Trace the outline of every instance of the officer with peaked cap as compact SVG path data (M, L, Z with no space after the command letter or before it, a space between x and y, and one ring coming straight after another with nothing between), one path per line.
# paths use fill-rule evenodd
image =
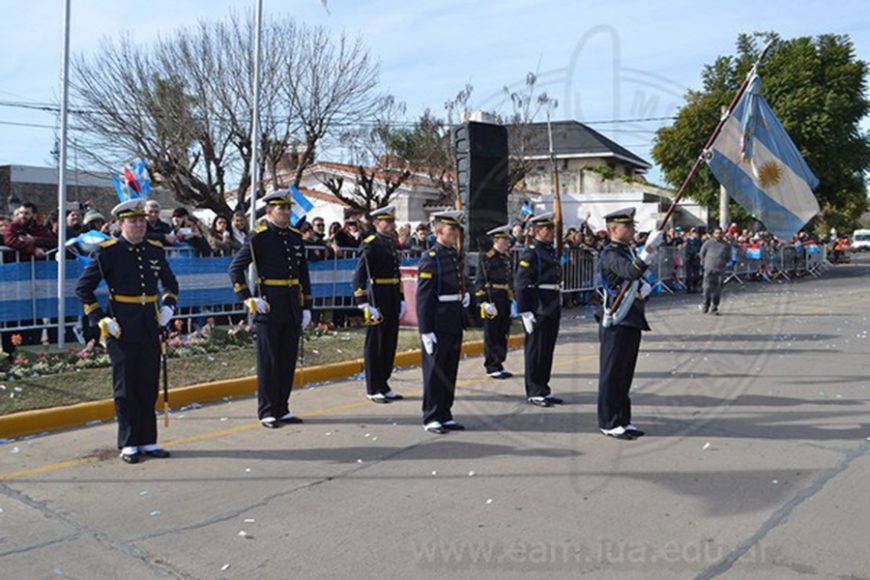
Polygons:
M367 327L364 352L367 398L376 403L387 403L403 399L402 395L394 392L388 384L393 368L398 339L399 321L405 310L405 305L400 270L400 260L395 231L395 206L391 205L371 212L375 233L364 238L361 248L361 255L353 276L354 297L358 306L363 312Z
M436 241L432 248L424 253L418 265L418 282L416 296L417 317L423 350L422 356L423 386L423 424L426 431L443 434L451 430L463 430L463 426L454 420L451 410L454 399L463 332L464 310L470 303L470 295L465 292L463 274L456 246L461 233L463 212L459 211L447 211L434 214Z
M127 463L137 463L142 456L161 458L169 457L169 453L157 445L157 424L155 411L158 389L161 351L159 333L172 319L177 301L178 284L167 262L161 244L145 239L146 229L144 199L136 198L118 204L112 211L120 224L121 234L119 238L105 241L78 280L76 294L83 304L85 313L101 332L101 340L106 347L112 363L113 392L118 425L118 446L121 451L121 459ZM105 280L109 295L105 313L94 294L101 280ZM160 285L165 293L158 299Z
M236 295L248 308L256 324L258 388L258 417L265 428L276 429L283 423L302 423L301 419L293 415L289 407L301 332L311 321L311 284L303 239L300 231L290 226L292 200L288 191L277 191L262 197L266 205L266 223L255 230L234 257L229 269L229 274ZM246 283L246 270L253 261L257 276L254 296Z
M528 403L542 407L549 407L564 402L559 398L552 396L549 384L554 351L559 329L561 312L561 266L554 245L555 225L553 212L547 212L529 219L535 236L532 242L522 253L515 277L515 290L518 308L526 333L525 346L525 387Z
M626 208L606 215L605 219L610 242L601 252L599 262L601 281L605 294L602 309L596 316L600 323L599 332L600 348L598 414L599 428L604 435L625 440L637 439L645 434L631 423L631 407L629 393L634 374L641 338L641 331L650 330L645 317L643 300L651 293L651 286L642 279L654 252L665 241L661 230L655 230L648 237L642 251L638 255L631 246L635 233L634 208ZM627 290L619 297L624 286Z
M491 249L479 255L475 288L475 296L480 304L480 315L483 321L484 339L485 369L489 376L498 379L508 379L513 374L505 370L503 364L506 359L509 333L511 324L511 302L513 298L513 271L510 252L510 241L511 225L504 225L488 231L487 235L491 237L493 245Z

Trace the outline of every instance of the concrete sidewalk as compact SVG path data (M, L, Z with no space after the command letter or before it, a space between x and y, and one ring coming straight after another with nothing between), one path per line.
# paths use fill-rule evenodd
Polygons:
M870 502L865 489L870 471L870 295L866 288L870 268L861 262L835 269L824 279L727 288L722 317L701 316L695 298L680 297L654 301L649 317L654 331L645 335L633 393L635 423L650 435L634 443L606 439L596 432L597 344L595 325L567 310L555 360L553 390L569 404L553 409L530 407L522 397L522 351L512 351L508 367L519 375L508 381L489 380L478 357L463 361L455 414L470 430L441 437L423 433L420 423L420 370L397 372L393 388L410 396L403 402L378 407L364 400L364 384L356 379L294 393L293 407L307 422L271 432L254 422L255 400L245 399L178 412L161 436L174 457L128 466L116 459L114 423L0 445L0 568L3 578L75 577L82 578L489 578L711 578L789 578L804 574L861 578L870 574L865 532Z

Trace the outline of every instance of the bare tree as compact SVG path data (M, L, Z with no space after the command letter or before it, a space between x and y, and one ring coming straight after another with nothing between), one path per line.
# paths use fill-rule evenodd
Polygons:
M300 141L302 146L293 181L297 186L306 167L313 162L316 147L333 127L353 125L369 117L377 108L379 100L375 95L379 73L379 65L371 60L367 50L360 39L351 39L344 33L334 41L323 28L303 28L293 37L288 50L283 53L285 57L286 83L282 84L283 95L290 103L294 114L301 127Z
M530 151L539 151L542 147L540 131L535 131L533 127L534 122L541 110L556 104L555 100L548 96L546 92L537 92L537 77L535 73L529 72L522 87L514 92L506 86L503 90L510 100L513 110L500 120L507 127L509 138L508 142L509 154L508 185L509 191L513 191L518 185L522 184L526 176L533 166L533 162L527 158Z
M401 144L406 132L398 127L406 110L406 104L397 102L393 96L386 96L381 99L372 125L363 125L348 129L342 132L340 143L349 151L354 170L353 185L349 191L345 189L345 177L337 174L321 181L334 195L353 208L369 214L374 209L387 206L394 197L397 191L411 176L410 164L399 155Z
M254 23L252 16L233 16L222 22L203 22L193 29L182 29L150 46L134 44L128 35L116 43L108 39L94 56L75 58L72 90L77 102L76 127L87 136L80 141L80 152L105 167L116 167L133 157L143 157L158 184L168 187L182 203L224 212L230 210L226 197L235 188L238 208L245 209L249 203L251 142ZM344 34L335 40L322 28L297 26L292 20L265 20L263 28L261 62L260 173L265 176L297 143L304 143L304 152L296 169L296 184L304 168L313 161L315 149L330 131L370 113L379 72L360 40L349 40Z

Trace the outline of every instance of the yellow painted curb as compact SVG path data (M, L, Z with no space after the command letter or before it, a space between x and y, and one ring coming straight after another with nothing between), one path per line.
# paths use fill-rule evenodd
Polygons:
M103 421L115 419L114 402L111 398L64 406L26 411L0 416L0 438L7 438L79 426L91 421ZM193 385L171 389L169 399L173 408L217 400L227 397L250 396L256 392L256 376ZM350 361L296 369L294 389L306 384L339 380L364 372L364 359L355 359ZM397 353L394 364L395 368L404 368L421 365L421 354L419 350ZM463 343L462 354L466 356L475 356L483 353L483 340ZM524 335L509 336L508 348L517 348L524 343ZM157 409L161 411L162 397L158 397Z

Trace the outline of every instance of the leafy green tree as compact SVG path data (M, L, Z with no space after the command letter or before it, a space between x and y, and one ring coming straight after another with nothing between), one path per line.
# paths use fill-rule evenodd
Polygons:
M870 167L870 136L861 130L860 123L870 110L866 92L868 63L856 58L853 44L849 36L830 34L784 40L772 32L739 35L735 55L718 57L712 64L705 65L702 75L702 90L689 92L674 124L657 131L652 154L670 184L677 186L681 184L720 118L722 108L727 106L758 56L760 48L771 38L774 42L761 68L761 91L820 181L815 192L822 210L816 226L845 228L853 226L867 207L865 173ZM719 186L711 172L704 166L686 192L703 205L717 213Z

